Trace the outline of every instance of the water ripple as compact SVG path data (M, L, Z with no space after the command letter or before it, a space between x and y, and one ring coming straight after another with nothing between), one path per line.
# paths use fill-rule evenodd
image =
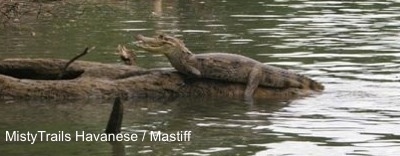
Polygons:
M166 104L152 105L148 101L145 105L131 110L140 112L127 113L134 116L126 121L132 125L123 127L124 131L141 133L147 130L170 130L183 129L192 130L196 136L190 143L168 143L167 147L182 155L211 155L241 152L239 155L398 155L400 143L400 102L400 0L380 1L375 0L368 1L336 0L322 1L312 0L236 1L232 4L225 1L207 1L175 4L172 0L163 8L165 12L162 18L143 16L152 11L137 9L134 15L118 19L114 16L105 24L104 20L86 19L76 22L57 24L56 29L49 31L44 27L40 27L44 32L36 32L36 36L20 37L19 33L32 34L24 31L2 31L1 39L6 44L1 44L0 48L5 50L0 57L8 57L9 55L28 56L33 55L24 51L46 51L42 56L48 56L49 48L42 45L57 45L56 50L66 50L56 54L62 55L75 50L70 47L81 47L83 41L97 45L109 45L108 51L114 51L116 45L132 40L131 33L141 33L148 34L157 31L172 33L177 36L183 36L185 43L194 53L217 50L245 55L258 60L266 64L278 66L296 71L322 83L327 89L322 93L288 102L289 104L281 106L270 105L269 101L250 106L239 103L232 104L228 102L212 103L211 100L184 102L177 100L180 105ZM146 143L135 142L128 145L131 151L136 151L140 154L166 152L166 148L154 148ZM161 55L153 55L145 58L142 53L138 59L139 63L164 66L170 66L170 62ZM152 6L149 1L138 2L130 1L138 6ZM103 57L108 61L111 56L105 56L100 52L92 58ZM69 45L65 41L78 43ZM83 22L95 20L92 24ZM46 41L55 37L59 38L50 41Z

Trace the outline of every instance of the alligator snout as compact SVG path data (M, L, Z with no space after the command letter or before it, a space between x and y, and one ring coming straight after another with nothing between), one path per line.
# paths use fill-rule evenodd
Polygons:
M135 36L135 39L139 41L142 41L144 37L144 36L140 34L139 34Z
M139 34L135 36L136 40L138 40L138 42L142 42L146 43L155 44L160 41L157 40L157 39L150 37L146 37L140 34Z

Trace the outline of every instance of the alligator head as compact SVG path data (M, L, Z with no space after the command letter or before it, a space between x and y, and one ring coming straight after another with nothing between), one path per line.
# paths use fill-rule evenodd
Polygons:
M191 54L191 52L185 46L185 45L182 40L179 39L165 34L163 34L153 37L146 37L140 34L135 37L138 41L136 45L140 48L144 50L149 52L162 54L167 55L174 55L178 53L187 53Z

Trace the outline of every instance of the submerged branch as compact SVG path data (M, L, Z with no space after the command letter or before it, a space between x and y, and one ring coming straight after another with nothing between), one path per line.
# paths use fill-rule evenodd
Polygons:
M105 132L107 134L117 134L121 132L121 128L123 116L123 110L124 110L120 97L116 97L118 98L115 98L111 114L110 115L109 119Z

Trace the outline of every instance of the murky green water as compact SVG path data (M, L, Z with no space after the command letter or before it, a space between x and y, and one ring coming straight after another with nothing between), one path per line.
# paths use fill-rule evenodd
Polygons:
M182 37L190 49L196 53L219 51L246 55L265 63L288 68L309 76L325 84L326 90L323 94L287 102L260 101L253 106L237 101L226 99L181 99L154 101L150 99L125 101L124 132L139 133L145 130L169 132L192 130L192 140L188 142L175 142L169 143L144 141L128 142L113 146L105 142L39 142L31 145L27 142L4 142L5 131L18 130L22 132L43 130L54 133L61 131L72 133L79 131L98 133L103 132L113 101L28 101L8 100L0 102L0 128L1 132L0 153L7 155L197 155L382 155L397 155L400 151L400 34L400 1L288 1L284 0L266 1L217 0L191 1L163 0L161 6L154 5L153 1L141 0L139 1L102 1L96 4L60 6L57 18L43 17L0 30L0 58L21 57L37 57L70 58L80 52L87 46L96 46L96 50L82 59L111 63L120 63L117 56L113 54L118 44L126 44L133 49L133 35L140 33L150 35L157 31L168 32ZM168 61L164 57L149 54L139 51L139 65L146 67L169 67Z

